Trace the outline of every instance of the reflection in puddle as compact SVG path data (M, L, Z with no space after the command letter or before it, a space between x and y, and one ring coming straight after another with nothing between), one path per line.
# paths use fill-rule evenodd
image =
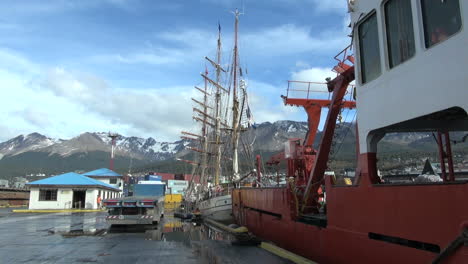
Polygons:
M148 231L156 230L158 227L154 225L113 225L109 227L109 229L108 233L144 233Z
M92 236L103 236L107 234L122 233L144 233L144 240L158 241L181 242L188 247L192 247L192 242L197 241L212 240L227 241L231 242L237 240L231 235L227 234L222 231L198 222L193 222L173 217L171 213L166 214L159 225L112 225L110 228L103 217L87 217L81 212L76 214L71 214L69 220L58 222L54 228L44 230L50 235L59 234L65 237Z
M67 232L57 232L60 234L64 237L68 237L87 236L103 236L107 233L107 229L94 229L84 230L80 229L82 230L71 230Z
M162 241L163 239L163 233L159 230L149 230L145 232L145 240Z
M206 226L208 225L183 220L167 215L163 220L156 230L149 230L145 232L145 239L149 240L162 241L167 241L182 242L185 246L191 247L191 242L195 241L212 240L218 240L231 241L236 240L232 236L212 227Z
M69 214L66 214L70 217L62 218L58 218L54 219L55 225L53 228L38 231L47 231L48 235L59 234L65 237L90 236L102 236L106 234L108 229L107 223L103 222L103 218L95 215L87 215L83 213L73 213Z

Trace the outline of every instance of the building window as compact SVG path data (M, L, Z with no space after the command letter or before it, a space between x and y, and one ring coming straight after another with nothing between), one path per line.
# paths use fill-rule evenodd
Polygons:
M117 179L115 178L111 178L109 181L110 184L116 184L117 183Z
M392 68L407 60L413 56L415 52L415 46L412 15L411 6L411 2L407 0L392 0L385 3L385 17L389 63L390 68Z
M422 0L421 3L426 49L438 43L443 41L460 30L461 26L461 17L460 13L459 0Z
M381 73L380 53L378 32L377 23L377 18L375 13L365 19L359 26L358 29L359 49L360 55L361 77L361 82L366 83L378 77Z
M45 190L41 189L39 192L39 201L57 201L57 190Z

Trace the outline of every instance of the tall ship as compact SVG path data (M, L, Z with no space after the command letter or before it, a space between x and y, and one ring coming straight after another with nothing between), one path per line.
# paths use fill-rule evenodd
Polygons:
M234 13L235 18L234 31L234 45L231 58L233 62L226 64L222 64L221 26L219 26L217 45L216 59L205 58L208 64L212 66L215 76L210 78L208 68L201 74L204 84L203 88L195 87L201 99L192 98L195 105L193 109L193 119L201 126L198 131L190 132L184 131L182 137L192 142L188 147L193 153L194 160L182 160L193 165L192 170L192 180L189 185L186 195L186 200L194 202L194 209L200 211L203 217L209 217L215 220L227 222L232 220L232 209L231 190L240 177L239 168L239 144L241 132L246 131L252 122L252 118L248 102L247 89L247 83L245 78L246 72L242 70L240 64L238 44L238 29L240 13L237 9ZM198 178L199 184L195 183Z
M468 132L468 77L464 66L468 58L466 48L468 32L463 25L468 17L468 2L459 0L348 0L348 7L351 18L352 45L336 56L335 78L327 80L324 86L330 96L313 97L312 88L320 84L305 84L306 96L295 96L290 86L283 100L286 105L303 106L308 116L309 132L305 139L291 139L285 143L284 152L272 157L270 164L287 163L286 176L283 182L268 186L236 188L232 194L234 218L238 224L245 226L256 236L273 242L279 246L319 263L468 263L468 212L465 201L468 197L468 182L454 174L453 135ZM441 182L412 182L394 183L382 180L378 172L379 165L378 153L385 150L385 144L377 144L388 134L429 132L439 157ZM357 162L354 179L341 185L335 176L326 174L336 128L342 109L355 107L357 112L356 129L356 152ZM321 109L328 109L318 149L314 148L313 142L318 129ZM258 171L258 182L266 176Z

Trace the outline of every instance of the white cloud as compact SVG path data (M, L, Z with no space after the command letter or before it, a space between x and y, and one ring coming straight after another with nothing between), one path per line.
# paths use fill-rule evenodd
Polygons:
M101 77L73 70L73 66L59 67L40 65L17 52L0 48L0 88L5 101L0 107L0 117L9 126L11 131L23 133L37 131L56 137L69 137L85 131L110 130L131 135L149 135L170 140L177 139L180 130L192 126L190 97L193 90L190 86L177 86L163 87L155 85L150 89L115 87ZM193 67L194 63L203 63L203 57L212 55L216 51L217 24L209 29L187 28L171 29L149 38L153 39L146 46L143 38L141 47L135 47L109 54L96 55L92 59L96 62L166 66ZM263 63L271 59L277 61L297 55L307 54L318 55L324 52L341 50L347 43L346 35L336 30L324 31L316 35L311 35L312 27L293 24L285 24L252 30L241 23L240 47L243 63L247 60L255 60ZM286 84L277 86L261 82L252 81L250 86L252 109L258 122L273 121L280 119L295 119L303 120L300 109L284 106L278 95L285 93ZM136 9L140 0L101 0L75 1L57 0L38 3L11 3L11 9L5 8L3 12L11 12L10 16L15 17L17 13L26 17L30 15L55 15L60 12L101 6ZM324 80L320 68L311 68L306 62L296 61L297 71L291 74L306 80L310 78ZM308 7L313 1L317 6L316 10L337 11L333 1L300 0L272 0L278 2L283 1L306 2ZM232 34L223 28L223 45L225 53L231 52ZM84 65L79 57L60 60L66 65L75 65L93 68L95 64ZM0 32L15 31L16 24L0 22ZM46 59L47 54L39 54L33 49L28 53L39 58ZM223 0L224 3L240 3L238 1ZM136 68L142 65L135 65L135 71L143 68ZM7 133L2 130L0 137ZM67 48L59 44L55 44L62 48Z
M21 72L31 74L35 74L39 73L40 69L39 65L36 64L30 61L20 54L14 51L8 49L0 48L0 69L7 69L12 70L17 72Z
M14 68L29 69L34 69L34 73L26 71L15 72L0 69L0 87L9 87L3 90L5 101L0 107L0 117L10 129L0 134L0 139L11 137L13 133L24 134L34 132L42 133L52 137L69 138L85 131L115 131L123 134L141 136L152 136L159 140L165 140L172 141L178 139L181 130L191 130L196 126L192 118L192 109L193 105L190 98L196 96L194 88L189 86L157 87L150 89L125 89L110 86L106 81L99 77L88 73L77 72L59 67L43 70L38 66L17 54L11 58L20 58ZM273 121L281 119L294 119L298 109L284 106L279 95L285 92L285 87L276 87L262 82L250 81L249 97L256 122ZM33 67L25 67L21 65L36 65Z
M173 140L177 138L181 130L185 128L191 124L191 112L190 97L193 90L191 87L162 87L151 89L126 89L109 87L103 79L88 74L74 73L63 69L57 68L51 70L41 82L41 91L51 92L56 96L71 102L82 108L85 113L93 113L97 119L104 120L116 126L128 126L131 131L128 133L150 135L163 140ZM104 125L93 130L108 130Z
M145 47L126 53L97 55L90 58L92 61L106 63L142 64L157 65L176 65L185 64L197 60L201 61L203 57L209 55L209 50L216 50L216 31L207 31L196 29L185 29L177 31L163 32L157 35L156 43L164 42L166 44L161 44L155 45L152 41L147 41Z
M314 36L311 35L311 28L307 26L298 26L294 24L285 24L255 31L249 31L243 32L240 36L240 49L242 53L254 56L271 57L290 56L288 55L305 53L312 54L317 54L328 51L340 50L345 46L348 39L341 31L330 30L324 30L320 33Z
M339 13L340 14L346 14L347 12L347 1L345 0L309 0L318 11L335 12Z
M15 137L21 134L21 130L16 129L9 126L0 124L0 132L1 130L0 137L0 142L3 142ZM0 158L1 160L1 155Z
M292 80L298 81L313 82L325 82L326 77L330 77L332 78L336 77L336 73L332 72L330 68L326 68L314 67L315 68L304 69L296 72L292 72L291 76Z
M325 79L329 77L332 79L338 75L334 72L332 72L330 68L313 67L308 69L299 70L291 73L291 79L300 82L294 82L290 83L290 87L289 98L300 98L323 99L330 99L332 94L328 92L328 90ZM344 121L349 122L355 121L353 119L354 110L344 109L343 114ZM324 125L326 117L328 113L328 109L324 108L322 111L319 125L319 129L322 129ZM350 100L350 93L345 96L345 100ZM348 89L348 93L350 91L351 85ZM318 82L319 84L315 83Z
M128 10L132 9L134 5L141 1L135 0L83 0L79 1L59 0L49 0L47 1L13 1L8 4L8 8L3 8L4 13L8 15L13 14L18 14L29 15L57 13L67 11L74 11L82 9L94 8L99 6L105 4L116 7L121 9Z
M33 78L29 73L15 73L4 69L0 69L0 85L2 92L2 103L0 106L0 118L4 125L8 125L10 131L22 133L28 133L43 130L50 130L49 123L51 113L54 117L60 115L68 113L71 108L70 105L66 107L49 94L40 92L30 85ZM1 130L0 138L4 138L11 133ZM56 109L56 113L48 111L52 106Z
M312 67L312 68L295 71L291 73L291 80L296 81L300 81L296 83L294 82L290 84L291 89L296 90L292 92L293 96L303 97L308 90L312 92L308 97L315 98L328 98L328 89L326 85L326 78L334 79L337 75L337 73L331 71L331 68ZM350 83L354 85L354 82ZM319 82L321 84L315 84ZM310 84L307 82L311 82ZM307 83L300 83L305 82Z
M59 67L39 71L38 66L17 54L11 58L20 58L14 68L27 69L34 69L34 73L21 71L15 72L0 69L0 87L6 87L10 89L2 89L6 100L0 107L0 117L10 129L0 134L0 139L8 137L17 132L25 134L37 131L52 137L68 138L86 131L113 131L128 135L145 136L152 136L159 140L172 141L178 139L181 130L191 130L195 125L192 119L192 103L190 98L195 96L195 90L190 86L156 87L149 89L126 89L110 86L103 78L87 73L77 72ZM280 95L286 93L287 83L274 85L252 80L249 83L249 96L252 112L257 123L287 119L303 121L306 117L302 109L284 105ZM306 79L322 78L329 75L327 69L317 68L312 68L291 73L294 77Z
M311 67L309 63L299 60L300 61L296 61L295 67L301 69L306 69Z
M15 113L18 117L22 118L27 122L34 126L38 127L42 127L51 125L51 123L47 113L29 106L26 107L26 108L16 112Z
M202 0L205 2L216 4L228 7L233 8L237 7L241 9L244 7L248 8L250 2L258 2L275 3L286 4L291 7L297 8L298 7L309 9L313 9L319 12L332 12L343 13L347 12L347 0L246 0L242 1L236 0Z
M118 59L121 62L132 64L137 63L143 63L157 65L168 64L179 63L184 61L180 59L180 53L176 50L167 50L170 52L164 52L152 53L146 52L148 53L139 53L131 54L126 57L119 56ZM161 54L171 54L171 56L163 55Z
M346 35L341 31L324 31L314 37L310 33L311 29L308 27L303 27L292 24L285 24L279 26L267 28L255 31L249 31L243 32L240 36L239 48L242 57L269 58L275 59L296 54L319 54L324 52L340 50L348 44L349 40ZM197 60L201 61L204 56L210 56L216 52L216 42L217 34L216 30L184 29L184 30L164 32L156 36L158 45L154 45L152 41L145 48L124 54L110 54L100 55L92 57L92 61L111 63L120 63L133 64L137 63L157 65L178 65L186 63L193 62ZM230 33L223 33L223 46L226 53L231 52L231 44L233 40Z
M302 110L297 108L298 107L285 106L281 96L286 94L286 83L282 86L278 86L256 81L250 81L248 90L251 109L256 123L268 122L273 122L279 120L297 120L301 121L305 119Z
M181 130L192 126L192 112L190 100L194 89L190 87L156 87L152 89L127 89L111 87L106 81L99 77L91 74L76 72L61 68L44 69L18 54L1 51L0 58L5 58L9 65L0 64L0 87L3 99L0 108L0 118L3 124L8 124L8 130L2 129L0 133L0 139L4 140L11 137L13 133L22 134L34 132L39 132L52 137L68 138L86 131L115 131L123 134L141 136L152 136L160 140L177 140Z

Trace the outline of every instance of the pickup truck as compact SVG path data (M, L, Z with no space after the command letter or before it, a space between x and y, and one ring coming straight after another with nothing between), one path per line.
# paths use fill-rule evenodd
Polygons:
M103 204L108 210L108 214L105 221L112 225L146 225L157 224L164 215L164 202L165 184L136 184L134 190L135 196L124 197L104 200Z

